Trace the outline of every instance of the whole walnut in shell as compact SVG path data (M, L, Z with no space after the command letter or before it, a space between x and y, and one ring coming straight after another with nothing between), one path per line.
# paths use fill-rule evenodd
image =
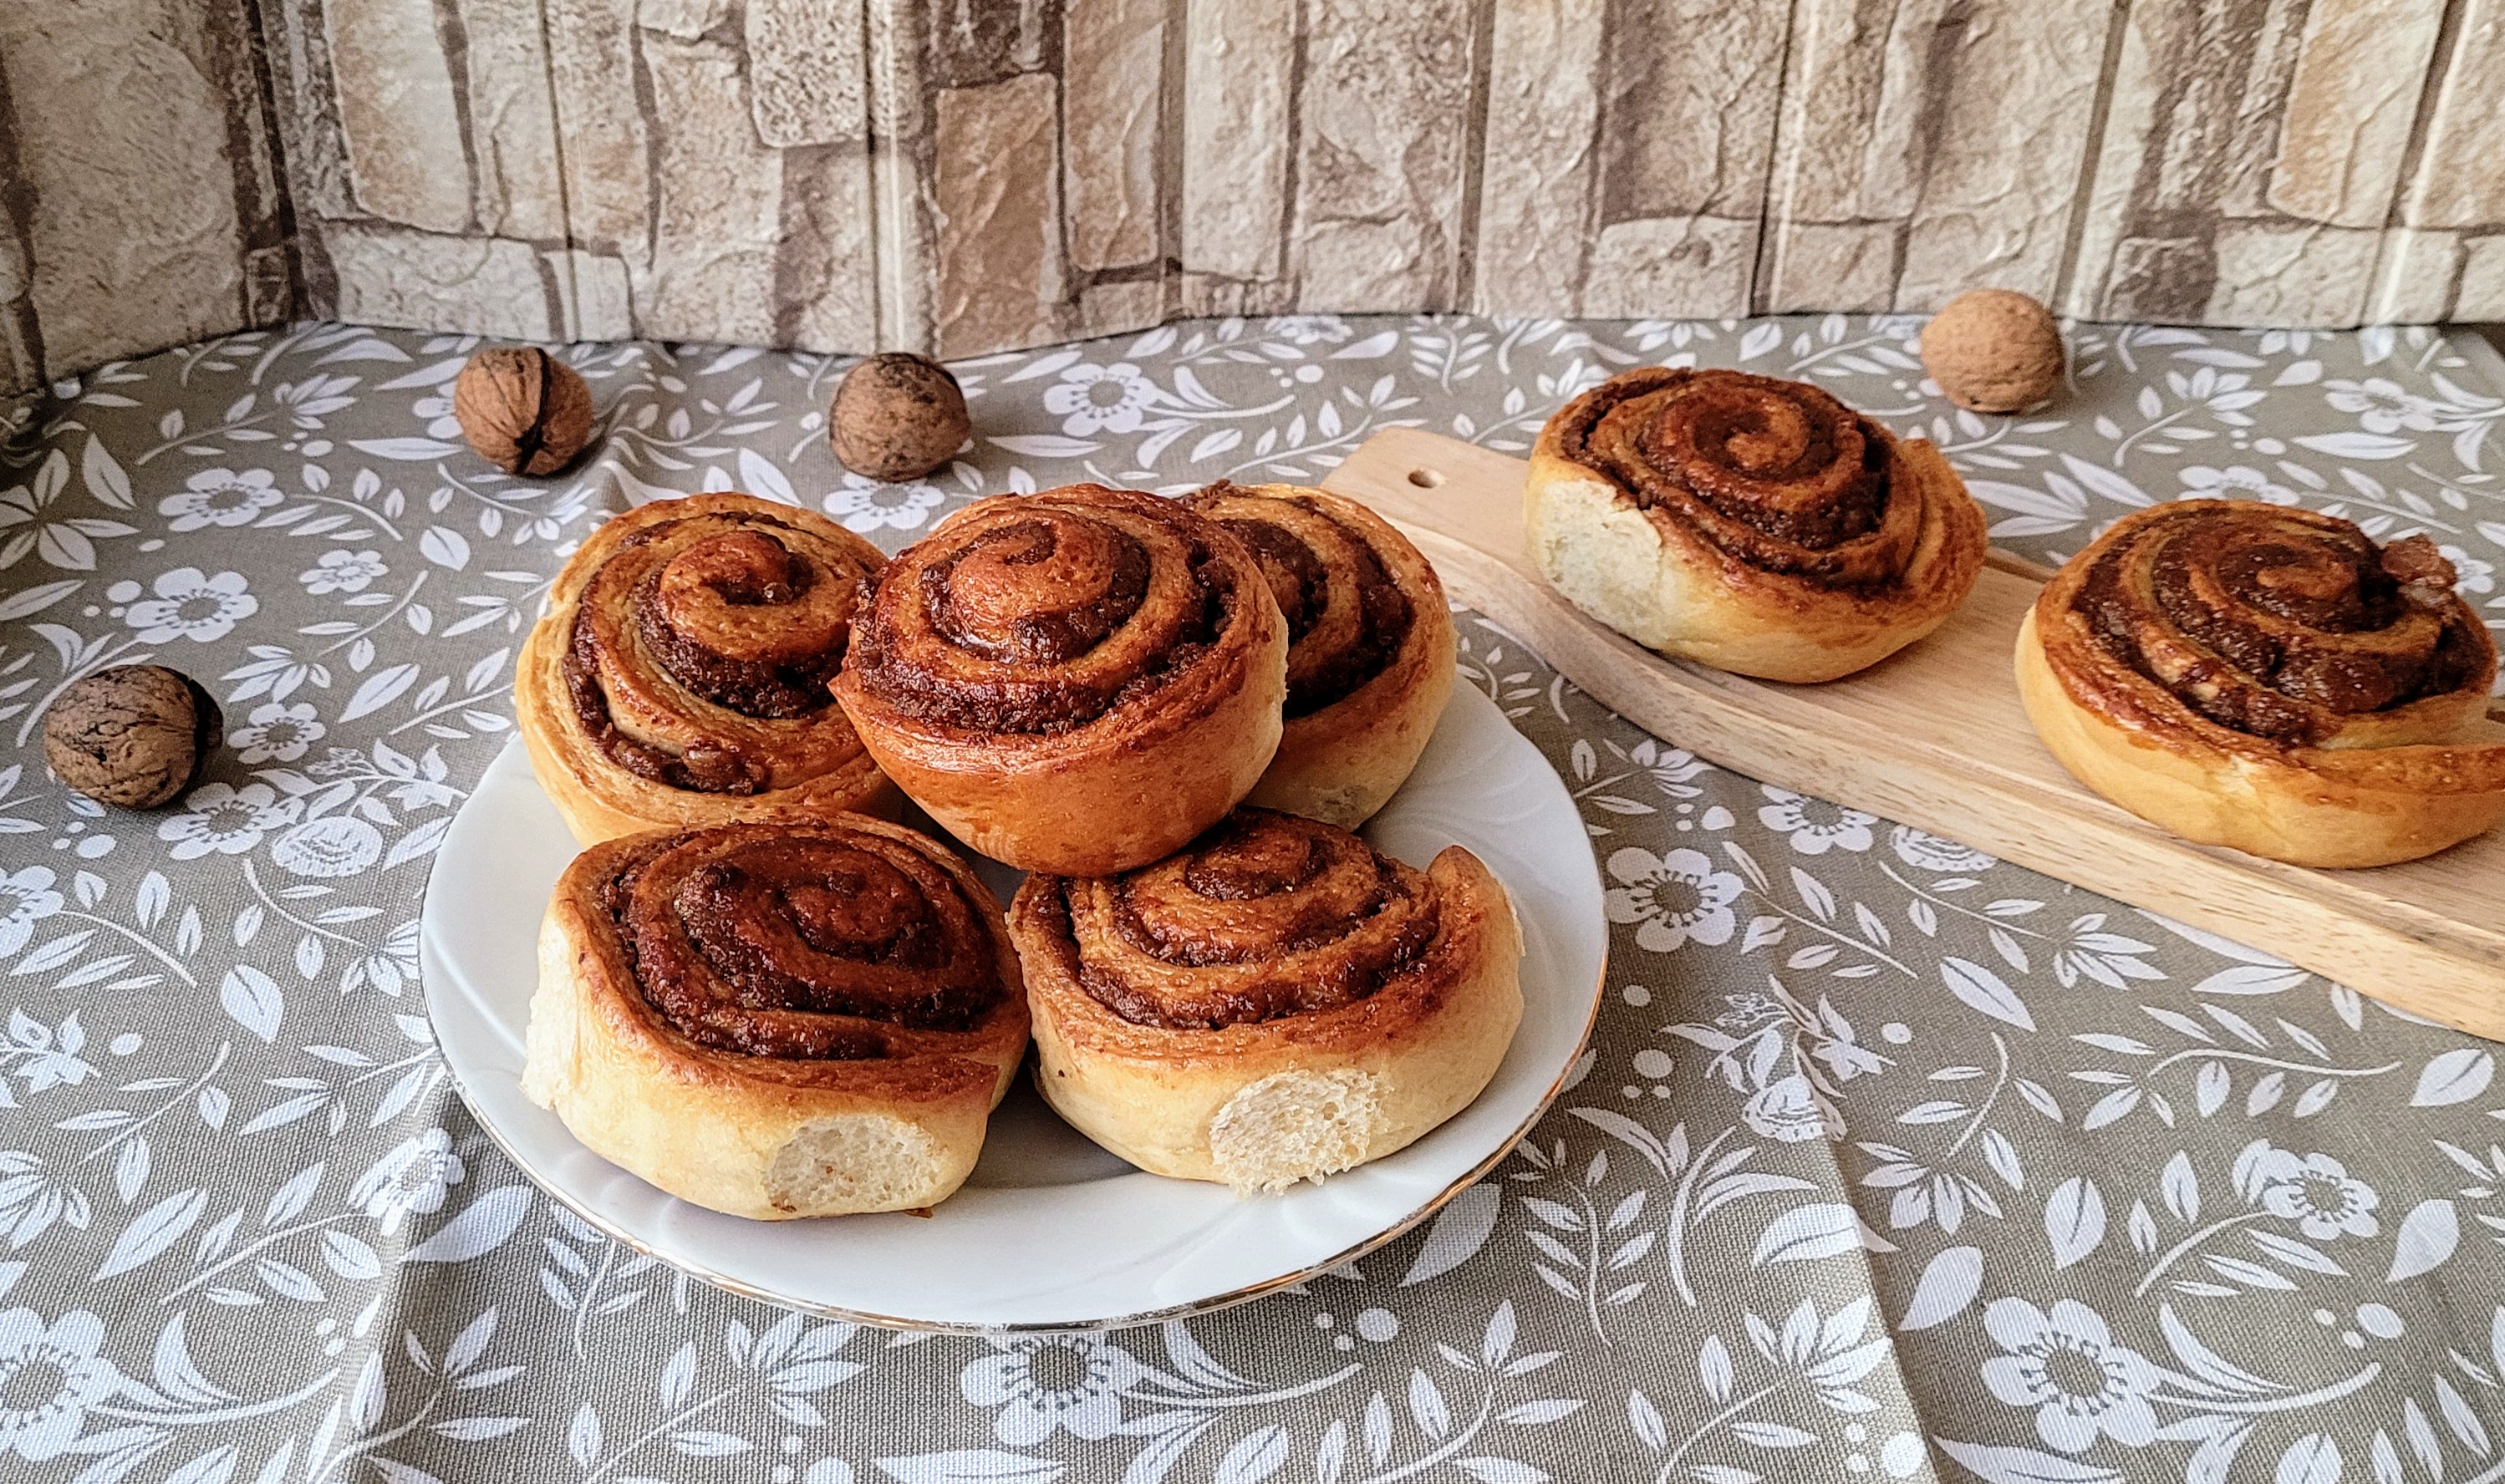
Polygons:
M852 368L836 389L829 414L829 439L834 455L847 469L869 478L893 482L920 478L949 462L970 435L970 423L962 390L947 368L923 358L902 352L873 356Z
M472 449L507 473L535 476L552 474L573 461L592 437L593 410L589 390L579 372L535 347L484 349L472 357L455 381L453 411Z
M1980 412L2004 413L2017 411L2047 398L2060 383L2065 361L2059 325L2044 305L2027 294L2002 289L1979 289L1958 295L1925 326L1920 340L1923 362L1945 395L1961 407Z
M111 668L83 677L66 688L46 710L41 730L47 763L64 784L101 803L134 809L152 808L177 797L193 782L221 737L223 717L212 697L194 681L165 667L142 665Z

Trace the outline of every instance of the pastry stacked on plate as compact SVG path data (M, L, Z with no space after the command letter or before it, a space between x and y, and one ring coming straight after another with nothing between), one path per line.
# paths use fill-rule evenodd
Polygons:
M523 1087L594 1151L676 1195L758 1219L927 1208L963 1184L1034 1030L1040 1090L1080 1131L1148 1171L1261 1191L1325 1176L1400 1150L1467 1105L1492 1078L1520 1019L1520 935L1504 889L1473 855L1454 846L1420 871L1353 836L1416 767L1454 683L1455 634L1436 574L1404 537L1362 507L1311 489L1218 485L1181 500L1090 485L977 500L895 559L805 511L730 493L653 502L610 522L570 560L523 654L516 707L537 776L585 849L559 881L544 929ZM894 822L899 790L965 846L1031 873L1007 915L950 845Z

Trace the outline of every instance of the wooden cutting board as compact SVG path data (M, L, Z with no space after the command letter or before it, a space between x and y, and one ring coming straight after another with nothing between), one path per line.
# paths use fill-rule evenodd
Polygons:
M1377 432L1323 483L1329 491L1359 500L1402 527L1433 563L1452 595L1516 635L1575 683L1621 715L1701 756L1763 781L1905 822L2080 886L2261 949L2401 1009L2492 1040L2505 1040L2505 830L2408 865L2343 871L2306 869L2177 840L2079 786L2039 743L2017 696L2011 666L2016 628L2049 572L1995 553L1967 603L1933 636L1853 677L1804 687L1751 679L1655 655L1585 616L1544 584L1524 551L1521 509L1526 463L1417 429Z

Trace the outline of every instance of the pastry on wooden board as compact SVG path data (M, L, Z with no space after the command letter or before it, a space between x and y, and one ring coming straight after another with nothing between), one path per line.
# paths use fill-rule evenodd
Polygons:
M1985 521L1956 473L1928 441L1896 437L1814 386L1728 370L1643 368L1621 374L1570 401L1546 423L1532 456L1525 500L1528 551L1545 578L1582 610L1651 649L1750 676L1800 683L1833 679L1867 667L1937 628L1973 588L1986 551Z
M1020 1063L1029 1035L1026 998L998 903L962 859L922 834L866 816L829 813L624 836L585 849L560 878L544 920L522 1090L555 1113L587 1148L676 1196L728 1215L767 1219L928 1208L957 1190L978 1157L989 1115Z
M1448 846L1422 872L1383 855L1350 833L1304 817L1243 808L1181 853L1142 870L1097 878L1031 876L1015 897L1009 916L1035 1018L1039 1088L1062 1117L1111 1152L1154 1174L1229 1184L1242 1191L1276 1190L1353 1167L1402 1149L1468 1105L1492 1079L1521 1019L1521 935L1505 889L1468 850Z
M886 565L876 547L818 514L746 495L721 492L653 501L617 516L591 534L563 569L516 665L516 720L540 781L582 845L653 828L684 828L804 808L833 811L894 808L894 795L827 689L845 657L861 580Z
M1457 644L1448 602L1432 567L1395 528L1359 503L1314 489L1283 485L1235 486L1221 481L1185 499L1188 507L1219 524L1250 547L1282 609L1289 636L1283 732L1277 754L1246 802L1354 829L1381 809L1414 769L1452 693Z
M2429 538L2418 535L2380 547L2350 521L2305 510L2248 501L2183 500L2128 515L2062 569L2029 610L2017 641L2016 673L2028 713L2048 748L2083 784L2182 838L2307 866L2363 868L2418 858L2484 832L2505 817L2505 729L2485 718L2497 663L2495 644L2474 610L2452 591L2456 574Z
M888 565L861 614L835 694L879 767L942 826L976 850L1021 869L1077 876L1110 874L1161 859L1208 828L1252 790L1278 750L1287 682L1288 627L1258 563L1235 535L1173 500L1095 485L976 500Z

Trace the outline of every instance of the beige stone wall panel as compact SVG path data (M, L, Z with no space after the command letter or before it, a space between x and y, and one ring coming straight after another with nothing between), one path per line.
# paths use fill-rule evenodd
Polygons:
M2354 325L2361 319L2381 244L2381 232L2310 224L2239 224L2225 226L2215 239L2216 281L2205 312L2210 323L2258 326Z
M777 149L859 141L867 135L866 18L861 4L827 0L749 0L744 9L743 31L752 83L755 124L762 142Z
M96 11L0 4L0 68L13 108L18 175L32 203L22 232L23 279L47 375L61 375L112 359L236 328L244 323L244 225L237 214L237 167L230 154L227 86L207 71L213 50L203 28L208 14L187 0L138 0ZM9 360L28 359L34 346L20 323ZM113 99L139 105L116 110Z
M575 245L642 260L649 253L653 177L646 122L637 99L644 86L639 76L634 19L635 0L541 0L546 20L555 115L563 145L561 162L569 237Z
M1503 314L1573 314L1579 310L1585 248L1591 235L1605 0L1508 0L1496 6L1492 30L1472 306L1477 312Z
M1058 124L1055 80L1045 74L1028 74L998 84L940 91L935 103L938 284L935 300L936 344L942 357L955 357L1055 340L1066 332L1064 273L1060 243Z
M1290 267L1305 307L1345 311L1393 301L1431 310L1451 308L1459 297L1463 197L1473 69L1473 5L1468 0L1307 0Z
M1978 0L1959 13L1962 22L1935 40L1936 137L1920 195L1908 222L1895 308L1926 312L1972 286L2003 287L2054 298L2089 146L2088 130L2100 82L2112 7L2107 0Z
M1716 306L1746 302L1759 224L1752 220L1684 217L1672 219L1615 223L1603 229L1596 244L1584 296L1583 313L1600 317L1630 318L1721 317L1731 312Z
M1160 129L1164 99L1164 59L1167 42L1167 0L1070 0L1065 16L1063 118L1069 247L1074 267L1094 270L1147 262L1160 256Z
M2341 226L2379 227L2385 223L2395 192L2443 17L2444 0L2314 0L2307 15L2303 45L2292 80L2268 196L2270 205L2291 216Z
M2460 0L2453 45L2433 104L2416 174L2407 194L2402 219L2408 225L2423 227L2466 227L2505 224L2505 0Z
M655 338L771 344L777 331L776 262L782 232L783 171L781 157L761 144L752 123L747 84L735 45L711 37L690 41L647 29L639 43L652 96L652 232L650 260L635 288L638 332Z
M439 36L433 0L334 0L324 8L330 55L349 166L351 195L359 210L397 223L441 233L465 232L472 221L470 174L451 67Z
M474 155L473 212L478 230L489 235L558 241L567 233L563 190L558 175L559 149L547 51L538 5L518 6L508 0L461 0L458 7L466 39L467 103Z
M530 244L509 239L427 233L398 226L331 223L319 226L320 244L337 273L340 317L353 322L459 331L536 340L555 339L563 318L551 298L538 250Z
M1297 0L1187 0L1181 257L1185 275L1199 273L1237 281L1280 278L1288 209L1291 73L1296 50Z

